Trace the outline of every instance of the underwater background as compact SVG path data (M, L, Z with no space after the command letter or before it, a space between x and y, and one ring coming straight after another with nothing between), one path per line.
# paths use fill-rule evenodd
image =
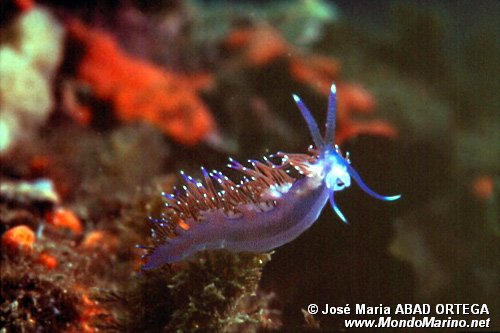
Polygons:
M343 319L367 319L358 315L310 315L305 311L309 304L340 306L362 304L395 308L397 304L488 304L489 315L452 315L453 319L490 319L490 328L439 328L437 332L500 331L500 42L500 1L347 1L304 0L286 1L62 1L2 0L0 19L0 279L0 333L15 332L315 332L360 331L345 328ZM185 262L142 272L144 251L135 245L152 245L149 217L158 218L164 210L162 192L170 193L183 182L179 170L201 179L200 166L221 170L238 180L238 174L227 170L228 155L243 162L279 152L304 153L312 142L305 124L290 94L297 93L322 125L332 81L338 87L337 144L349 154L352 163L370 186L381 193L402 193L401 200L386 204L373 199L354 186L335 195L350 224L343 224L328 206L315 224L300 237L270 253L259 254L206 251ZM378 328L369 332L421 331L425 329Z

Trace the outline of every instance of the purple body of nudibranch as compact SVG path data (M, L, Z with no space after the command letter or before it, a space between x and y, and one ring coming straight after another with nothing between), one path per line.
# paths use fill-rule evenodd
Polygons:
M311 180L307 178L302 178L293 184L289 191L276 201L276 207L266 211L257 211L250 206L241 207L241 216L230 218L220 211L208 212L207 220L201 223L194 223L190 229L182 232L176 237L171 239L166 243L157 247L151 254L144 269L154 268L166 263L178 262L201 250L223 248L235 252L243 251L256 252L266 252L291 241L297 237L314 223L328 200L328 189L323 185L309 191L303 190Z
M205 185L195 181L190 177L184 176L187 185L182 192L175 195L167 195L166 214L158 221L154 221L153 236L156 246L149 248L144 269L153 269L168 263L179 262L202 250L217 249L225 249L235 252L243 251L256 252L268 251L294 240L315 222L328 201L339 217L346 223L346 219L334 201L334 192L350 186L351 176L364 191L378 199L389 201L398 199L400 195L390 196L383 196L368 188L359 175L352 167L348 158L341 155L338 147L333 145L335 128L336 94L335 86L333 84L329 100L325 137L321 137L317 124L309 111L297 95L293 96L307 124L316 147L310 150L310 154L276 154L282 157L281 165L275 165L266 160L266 164L256 161L252 161L253 168L247 168L232 160L229 166L240 171L248 177L239 184L235 184L219 172L208 173L203 169ZM303 177L293 178L288 173L290 167L296 168Z

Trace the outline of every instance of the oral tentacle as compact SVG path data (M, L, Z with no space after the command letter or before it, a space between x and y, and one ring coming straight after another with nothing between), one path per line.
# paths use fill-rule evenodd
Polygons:
M361 177L357 172L351 165L346 163L347 168L348 172L350 175L356 182L361 188L362 190L371 196L377 199L385 201L393 201L398 199L401 198L401 195L385 196L377 193L367 186L366 184Z
M336 204L334 200L334 191L330 192L329 198L330 204L334 211L345 224L349 224L347 220L341 211Z

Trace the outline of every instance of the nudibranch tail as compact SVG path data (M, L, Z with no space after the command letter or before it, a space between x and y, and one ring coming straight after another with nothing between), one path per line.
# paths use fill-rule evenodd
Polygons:
M343 222L347 224L347 220L335 202L335 192L350 186L352 177L365 192L378 199L389 201L399 199L400 195L390 196L382 196L369 188L350 164L348 154L342 155L338 146L334 145L336 112L336 86L332 85L329 98L324 137L322 137L317 123L309 110L297 95L292 95L306 122L315 146L310 146L307 154L298 154L276 153L270 157L273 161L264 157L263 162L250 159L248 168L230 157L228 167L241 175L241 181L235 183L221 172L215 170L208 172L205 168L201 167L202 181L196 180L180 171L185 184L173 194L162 193L165 201L165 207L159 219L150 218L153 246L142 246L147 252L144 257L147 261L142 269L153 269L168 263L179 262L202 250L223 248L232 251L265 252L292 241L311 226L318 218L325 205L329 202L332 208Z

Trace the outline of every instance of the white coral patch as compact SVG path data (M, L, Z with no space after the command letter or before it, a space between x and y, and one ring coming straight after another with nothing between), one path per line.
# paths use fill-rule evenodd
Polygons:
M61 25L53 17L48 11L42 8L36 8L23 15L17 23L16 29L19 33L20 51L31 64L45 76L52 76L55 68L57 67L61 59L63 50L62 43L63 43L64 31Z
M36 8L23 15L8 28L12 33L14 40L5 39L0 46L0 119L0 154L8 153L22 139L31 139L37 128L45 122L53 106L53 99L51 82L62 55L63 45L63 28L45 9Z

